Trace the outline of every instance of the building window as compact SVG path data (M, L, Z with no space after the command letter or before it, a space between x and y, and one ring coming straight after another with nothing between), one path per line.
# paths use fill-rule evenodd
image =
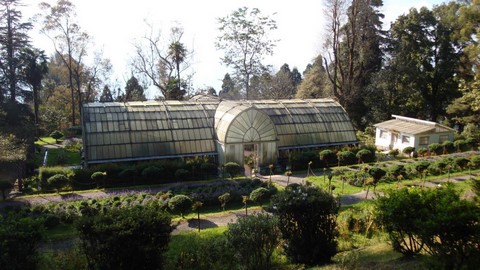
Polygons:
M383 130L381 130L380 133L380 138L385 139L387 138L387 132Z
M449 137L448 135L440 135L439 138L439 143L444 143L442 142L448 141Z
M425 137L420 137L419 140L419 145L428 145L429 143L429 137L427 136L423 136Z
M410 142L410 136L404 136L406 135L402 136L402 143L407 144L411 143Z

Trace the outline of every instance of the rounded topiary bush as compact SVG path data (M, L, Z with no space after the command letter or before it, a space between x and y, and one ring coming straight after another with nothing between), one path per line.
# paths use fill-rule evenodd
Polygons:
M149 166L142 170L141 174L144 179L148 181L154 181L159 179L162 178L162 175L164 171L164 169L160 167L154 166Z
M184 169L179 169L175 171L175 178L178 180L187 180L190 176L190 172L188 170Z
M414 151L415 150L414 147L410 146L405 147L402 151L402 152L408 156L410 156Z
M193 202L191 198L185 195L177 195L173 197L168 201L168 207L172 212L180 214L183 219L184 215L184 214L188 213L192 206Z
M62 174L57 174L47 179L47 184L48 182L49 187L55 189L57 192L69 185L69 178Z
M428 146L428 148L429 150L436 155L441 155L443 152L443 148L441 144L437 143L433 143Z
M240 175L243 169L238 163L234 162L229 162L224 165L225 171L226 172L229 174L230 174L231 178L236 177L234 176Z

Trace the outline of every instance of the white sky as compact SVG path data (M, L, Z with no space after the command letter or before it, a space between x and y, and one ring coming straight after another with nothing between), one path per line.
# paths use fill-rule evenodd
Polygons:
M192 68L194 72L193 85L195 89L210 86L214 87L218 92L221 87L221 81L228 69L219 62L223 51L216 51L214 44L216 37L220 34L218 30L217 18L224 17L240 7L259 8L263 15L269 15L276 20L278 28L275 32L275 38L280 39L272 57L265 60L264 64L273 65L275 70L285 63L289 64L290 68L296 67L301 74L306 66L322 51L324 25L323 21L322 0L304 0L290 1L268 0L157 0L137 0L133 1L119 0L70 0L75 4L79 23L82 29L93 37L94 45L93 51L103 49L105 57L111 60L115 72L115 76L120 82L118 86L123 89L126 81L130 76L129 60L133 53L133 41L142 37L148 29L145 24L145 20L151 22L162 31L164 37L168 37L170 29L174 22L178 22L183 26L185 33L182 40L189 50L193 50ZM411 7L433 6L447 0L384 0L383 12L386 17L384 23L385 27L389 29L389 25L397 16L407 13ZM37 3L44 2L55 4L57 0L22 0L26 6L23 14L26 18L39 11ZM52 52L50 44L44 37L38 36L33 39L34 46L41 48L48 53ZM34 30L33 37L38 30Z

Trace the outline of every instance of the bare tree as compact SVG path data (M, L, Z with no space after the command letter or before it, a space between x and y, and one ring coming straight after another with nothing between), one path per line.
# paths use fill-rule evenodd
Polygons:
M182 99L186 92L187 85L191 77L187 75L186 79L182 79L181 74L185 73L190 66L188 59L192 55L181 41L184 32L182 28L178 26L172 27L170 38L168 42L168 46L165 46L165 42L161 39L161 35L160 31L155 31L151 24L147 24L149 28L150 32L139 41L134 44L136 53L132 60L132 66L134 70L148 80L158 89L165 99Z

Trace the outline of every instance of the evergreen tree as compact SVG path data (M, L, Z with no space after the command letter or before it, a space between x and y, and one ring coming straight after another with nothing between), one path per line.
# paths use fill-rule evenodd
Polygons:
M127 81L125 89L125 97L124 95L123 100L124 102L131 101L145 101L146 99L144 92L144 88L140 85L137 78L132 75L132 77Z
M0 62L0 68L4 77L1 81L3 81L2 85L0 85L0 102L3 102L7 93L7 88L9 94L10 102L16 102L17 95L20 91L19 83L20 81L19 74L20 64L19 59L22 50L29 47L29 37L27 33L32 27L32 24L27 22L22 22L22 13L17 9L20 5L20 0L0 0L0 54L3 59Z
M102 102L113 102L113 97L108 85L105 85L104 87L99 101Z

